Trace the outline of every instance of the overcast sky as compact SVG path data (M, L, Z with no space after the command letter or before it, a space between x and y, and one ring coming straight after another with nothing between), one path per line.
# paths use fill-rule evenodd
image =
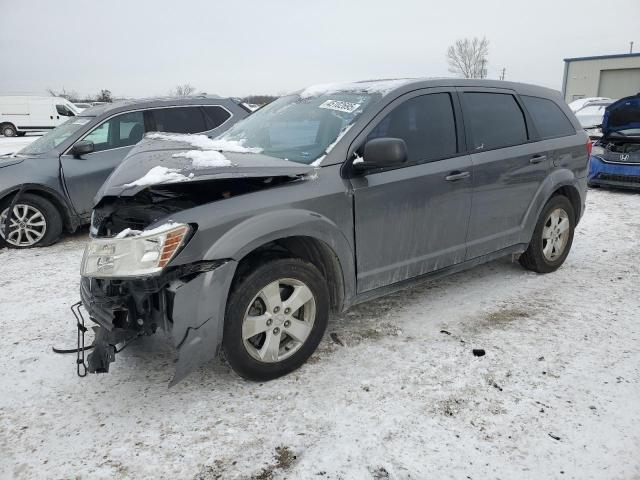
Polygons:
M165 95L175 84L190 83L202 92L231 96L283 93L316 83L394 77L449 76L445 55L447 47L459 38L485 35L490 41L488 78L497 78L502 68L506 68L506 79L533 83L561 89L564 57L628 53L630 40L636 43L635 51L640 52L640 0L622 0L609 7L601 0L539 0L531 1L465 0L432 2L424 0L305 0L224 0L0 0L0 94L43 94L46 88L74 90L82 94L94 94L104 87L120 98Z

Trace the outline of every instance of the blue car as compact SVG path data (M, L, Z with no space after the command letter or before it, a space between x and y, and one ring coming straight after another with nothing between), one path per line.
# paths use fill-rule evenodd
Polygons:
M602 122L602 138L594 145L590 161L588 180L590 186L607 186L640 190L640 94L624 98L608 106L605 111Z

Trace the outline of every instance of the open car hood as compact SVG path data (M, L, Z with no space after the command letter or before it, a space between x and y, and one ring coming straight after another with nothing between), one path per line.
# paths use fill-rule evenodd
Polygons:
M146 138L135 147L104 183L94 199L97 204L104 196L133 196L146 188L156 185L186 182L196 182L208 180L236 178L264 178L281 176L294 177L303 176L313 172L315 167L256 153L242 153L199 149L186 142L167 140L158 140Z
M613 133L629 129L640 129L640 95L636 95L623 98L613 103L606 108L602 121L602 127L603 137L607 138Z

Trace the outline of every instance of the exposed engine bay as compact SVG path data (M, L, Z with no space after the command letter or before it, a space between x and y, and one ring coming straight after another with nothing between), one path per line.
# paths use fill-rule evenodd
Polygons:
M601 145L604 148L612 152L617 153L631 153L640 152L640 142L636 143L631 143L627 141L603 141Z
M298 180L295 176L244 178L234 178L188 182L153 186L144 190L132 197L104 197L96 206L93 213L91 235L97 237L108 237L116 235L127 228L134 230L142 230L156 221L168 215L200 205L253 192Z

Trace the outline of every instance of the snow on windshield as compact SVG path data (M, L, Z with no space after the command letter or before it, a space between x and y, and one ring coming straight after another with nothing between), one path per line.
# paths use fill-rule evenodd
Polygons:
M320 84L308 87L299 94L300 98L306 98L324 95L329 95L340 92L358 92L370 94L377 93L384 95L401 86L411 81L410 79L391 79L389 80L369 81L359 82L337 83Z
M171 134L155 132L147 134L146 138L152 139L187 143L202 150L208 150L223 151L235 153L260 153L263 149L254 147L244 147L244 140L214 139L202 134L197 135L189 134Z

